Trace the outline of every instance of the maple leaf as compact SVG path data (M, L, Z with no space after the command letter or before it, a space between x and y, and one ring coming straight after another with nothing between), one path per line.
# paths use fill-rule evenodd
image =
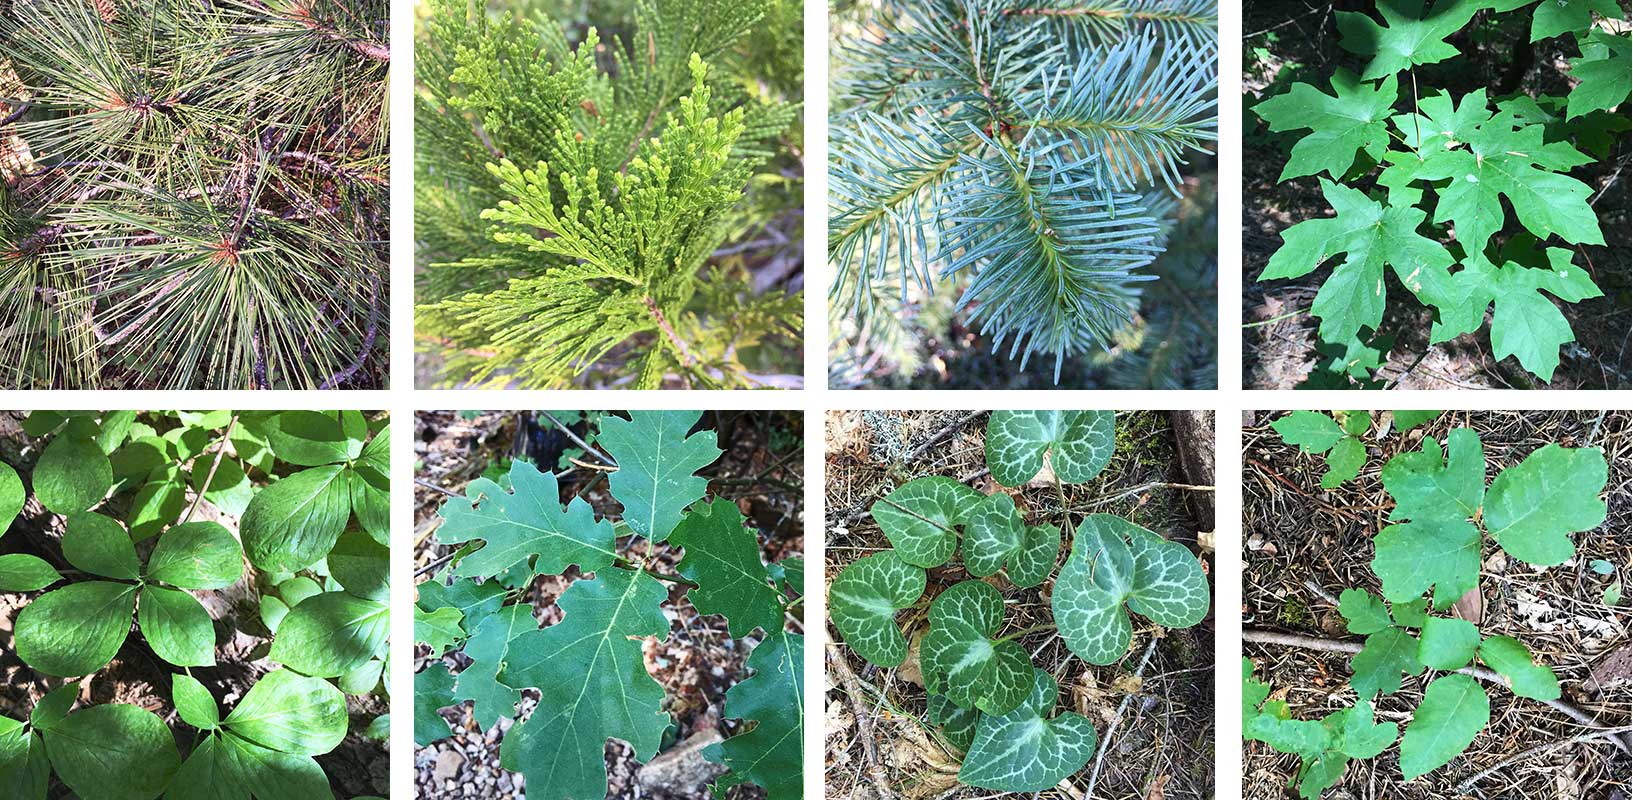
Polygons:
M1296 83L1286 92L1270 98L1254 106L1253 111L1266 121L1273 132L1306 129L1313 131L1295 143L1278 181L1326 171L1334 179L1340 179L1353 165L1357 151L1364 152L1374 160L1381 160L1389 144L1387 121L1398 95L1397 79L1391 74L1376 86L1361 82L1353 73L1339 68L1331 79L1334 95L1329 95L1308 84Z
M1336 13L1338 28L1341 34L1340 46L1354 53L1373 56L1361 76L1363 80L1381 78L1416 65L1436 63L1459 55L1461 50L1443 40L1467 24L1483 4L1475 0L1441 0L1425 10L1422 0L1385 0L1378 4L1378 11L1384 21L1383 25L1364 13L1340 11Z

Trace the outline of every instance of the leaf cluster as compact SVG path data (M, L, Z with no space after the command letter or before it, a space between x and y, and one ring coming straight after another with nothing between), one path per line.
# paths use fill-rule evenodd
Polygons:
M580 495L563 504L556 477L522 460L511 461L508 486L480 477L440 508L437 542L458 548L438 577L421 584L415 612L416 641L428 646L434 661L415 675L415 741L422 746L452 735L438 709L470 700L474 719L485 729L517 715L522 689L537 689L542 697L534 711L505 732L500 764L525 776L530 793L555 797L600 798L608 791L603 753L608 737L628 742L641 762L655 756L671 724L663 689L647 671L641 643L670 635L669 584L687 588L687 599L699 613L722 615L733 638L759 637L745 663L752 674L728 690L722 716L743 721L741 732L706 750L704 757L729 769L713 786L717 794L743 782L762 786L773 799L801 795L803 635L786 630L785 617L800 605L804 561L796 556L769 565L762 561L759 541L732 499L705 500L709 480L697 473L721 457L714 431L695 431L701 411L634 412L602 416L595 446L609 463L608 491L622 509L616 517L602 516ZM576 568L578 574L556 600L562 621L540 629L523 591L539 575L563 575ZM682 551L675 576L656 569L661 546ZM455 676L439 657L461 651L470 663ZM631 539L646 540L643 555Z
M1352 659L1350 685L1356 692L1358 704L1318 722L1295 720L1285 700L1266 701L1270 686L1252 680L1253 664L1244 658L1244 737L1304 758L1294 781L1303 797L1314 798L1339 781L1350 758L1373 758L1396 741L1394 724L1373 724L1372 700L1401 690L1403 677L1432 672L1452 673L1429 678L1422 699L1400 738L1400 767L1406 780L1437 770L1463 752L1485 727L1490 717L1490 699L1479 683L1461 672L1476 660L1498 673L1514 695L1541 700L1557 700L1561 690L1552 669L1536 663L1522 641L1503 635L1483 637L1474 622L1436 614L1479 585L1484 531L1507 556L1539 567L1556 566L1575 556L1569 534L1594 529L1604 521L1608 509L1600 496L1607 482L1607 469L1602 450L1545 445L1485 483L1485 456L1476 431L1462 427L1449 432L1444 453L1438 441L1426 438L1421 450L1397 454L1381 470L1381 481L1394 502L1389 524L1375 538L1372 568L1382 584L1382 597L1356 587L1341 592L1339 609L1349 632L1366 636L1364 646Z
M1197 558L1184 547L1119 517L1098 513L1083 518L1073 532L1071 518L1062 520L1072 541L1070 555L1056 572L1063 534L1054 524L1029 525L1007 492L987 496L951 478L934 476L911 479L874 503L870 513L893 547L864 557L842 569L829 587L830 619L846 644L861 658L885 668L906 660L911 646L896 617L901 609L922 606L928 585L927 570L944 567L961 551L964 569L973 577L942 590L928 604L929 627L918 646L931 719L951 742L967 752L958 777L965 784L998 791L1035 792L1051 787L1082 768L1092 755L1098 737L1089 719L1068 711L1052 716L1059 688L1049 672L1036 668L1015 639L1030 630L1004 634L1004 596L987 578L1002 571L1016 587L1035 587L1054 576L1051 606L1059 636L1072 653L1092 664L1112 664L1126 654L1133 635L1126 607L1163 627L1182 628L1200 623L1210 605L1206 580ZM1012 488L1033 481L1048 464L1056 484L1089 482L1107 466L1115 446L1115 414L1102 411L996 411L989 417L984 448L993 479Z
M761 293L720 254L732 240L765 235L779 220L773 215L742 216L755 183L765 184L800 108L766 83L756 90L755 61L739 53L768 14L783 7L781 0L659 0L635 3L633 29L604 43L594 26L580 34L533 7L491 13L454 0L431 1L418 52L416 228L423 271L418 321L425 345L442 360L447 382L558 388L590 382L649 389L670 383L710 388L745 388L765 384L750 369L798 335L801 299L777 287Z
M1331 416L1317 412L1295 411L1272 423L1271 427L1280 435L1283 443L1298 446L1303 453L1323 454L1328 470L1322 477L1320 485L1325 489L1333 489L1357 476L1366 459L1366 448L1363 439L1372 423L1369 411L1335 411ZM1402 433L1439 416L1440 411L1418 410L1397 410L1391 415L1396 431Z
M385 377L387 200L385 0L156 0L45 0L7 5L0 17L0 157L0 388L306 389L380 386Z
M1511 356L1543 383L1553 379L1562 347L1576 338L1555 300L1574 303L1603 294L1568 246L1605 244L1588 186L1569 172L1594 160L1584 152L1599 129L1590 117L1610 115L1629 98L1630 38L1597 25L1595 13L1619 20L1624 13L1615 2L1564 0L1537 3L1532 13L1531 42L1569 34L1582 54L1568 71L1576 83L1567 96L1489 96L1484 88L1458 96L1433 86L1419 86L1415 68L1458 57L1458 48L1446 41L1482 11L1507 12L1530 5L1529 0L1388 0L1377 5L1379 19L1362 12L1338 12L1339 43L1365 63L1359 74L1339 67L1330 78L1331 89L1300 82L1252 107L1274 132L1309 130L1292 148L1279 180L1316 176L1334 216L1301 221L1282 232L1282 242L1258 280L1295 279L1333 262L1309 311L1320 319L1319 338L1343 354L1334 365L1342 380L1368 384L1384 358L1383 321L1389 288L1397 285L1435 313L1430 346L1479 330L1490 312L1491 351L1498 360Z
M184 761L164 721L136 705L94 705L70 714L80 683L71 682L43 698L27 723L0 718L0 776L14 777L18 798L45 798L51 772L86 800L282 796L268 786L329 798L329 780L313 757L333 751L348 732L345 694L370 694L381 688L387 650L389 569L384 527L374 536L361 521L371 513L385 516L389 426L354 412L39 412L24 420L25 433L45 441L26 483L12 466L0 464L0 522L8 530L32 495L42 508L66 518L57 556L84 577L38 595L20 610L13 626L16 654L38 674L73 679L105 668L125 644L134 622L152 655L183 670L173 675L173 703L182 720L203 734ZM217 666L215 621L193 592L221 591L243 579L246 554L267 591L258 609L273 637L268 657L282 666L263 675L224 719L211 693L187 668ZM327 537L310 492L294 505L280 488L303 483L295 467L335 459L348 471L375 470L378 495L340 493L340 530ZM0 591L36 592L68 580L53 563L35 554L0 555ZM258 514L279 517L278 537L251 520ZM207 501L214 520L194 519ZM311 587L298 597L290 589L298 582Z

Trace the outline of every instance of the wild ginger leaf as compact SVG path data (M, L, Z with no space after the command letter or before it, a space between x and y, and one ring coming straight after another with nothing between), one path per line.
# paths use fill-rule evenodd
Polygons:
M246 554L252 563L263 571L294 572L306 569L327 555L345 528L350 515L350 500L344 467L331 465L308 468L285 477L260 490L250 502L240 522L240 530Z
M1459 55L1460 49L1444 40L1465 26L1485 4L1477 0L1437 0L1432 7L1425 8L1422 0L1384 0L1376 5L1383 25L1365 13L1340 11L1336 13L1340 47L1363 56L1373 56L1361 75L1363 80L1382 78L1417 65L1432 64Z
M498 676L508 658L512 645L520 635L539 628L530 604L518 603L481 618L462 650L472 661L458 676L445 705L465 700L473 701L472 716L483 730L488 730L503 717L514 716L521 696L518 690L499 681Z
M1209 604L1206 581L1196 557L1182 545L1169 541L1129 521L1105 513L1086 516L1075 534L1072 553L1058 574L1051 603L1061 636L1073 652L1093 664L1111 664L1127 650L1133 628L1122 606L1126 602L1130 609L1165 627L1190 627L1205 617Z
M226 528L216 522L200 521L175 526L163 533L149 556L145 571L146 579L185 589L200 590L222 589L235 583L241 576L243 555L238 542Z
M18 656L31 667L45 674L63 677L86 676L110 662L128 635L136 606L136 585L103 581L88 581L72 584L44 594L18 612L15 627L15 641Z
M663 585L644 573L609 567L597 571L595 579L575 581L558 599L563 621L543 629L526 632L512 642L510 659L499 679L512 686L538 688L542 697L530 718L508 731L501 747L501 765L525 775L530 793L579 800L602 799L608 790L603 752L608 737L629 742L637 760L644 761L655 755L670 717L660 709L665 692L647 673L641 651L641 637L667 638L670 625L660 608L668 592Z
M930 695L927 700L926 720L931 724L941 726L942 733L950 743L960 750L967 752L973 743L977 726L982 716L981 712L972 708L962 708L942 695Z
M482 539L484 547L464 557L454 571L454 576L485 578L537 557L530 568L540 574L558 575L575 563L585 572L595 572L616 560L613 525L606 519L597 519L588 502L576 496L563 510L556 478L521 459L512 460L509 475L513 491L507 492L499 484L486 478L477 478L466 487L465 496L449 498L438 512L444 521L435 534L441 544L459 544Z
M141 574L141 565L130 536L118 522L103 515L87 512L79 512L68 517L61 543L64 557L74 566L90 574L135 581Z
M1473 623L1462 619L1430 617L1424 623L1419 643L1418 660L1431 669L1447 671L1459 669L1467 665L1473 658L1480 641L1479 632Z
M716 434L710 429L686 436L702 416L700 411L631 411L629 421L613 416L604 417L596 441L619 466L608 479L610 493L624 508L623 519L632 529L654 542L663 542L678 523L685 509L704 495L708 481L695 473L718 459L722 452L716 445Z
M1429 684L1420 703L1406 728L1400 744L1400 765L1405 779L1410 780L1443 766L1465 750L1489 721L1490 711L1489 698L1474 679L1460 674L1443 675Z
M46 445L37 462L32 477L33 489L36 497L45 508L60 515L88 510L103 500L113 483L111 461L90 436L72 435L65 430Z
M1630 61L1633 57L1633 38L1626 34L1616 34L1594 28L1584 37L1578 39L1582 55L1571 61L1570 75L1580 81L1570 92L1567 99L1567 119L1574 119L1597 110L1612 111L1629 98L1633 77L1630 77ZM1613 0L1597 0L1615 11L1607 16L1620 19L1622 12ZM1550 3L1545 2L1539 4L1539 12Z
M345 737L348 723L345 696L329 682L316 677L306 677L287 670L277 669L263 675L221 723L225 729L260 746L287 753L306 755L320 755L335 749Z
M727 690L724 716L754 723L751 730L734 735L719 744L718 758L732 770L713 785L717 795L731 786L749 781L765 789L769 800L794 800L802 794L803 718L803 637L780 629L769 633L748 657L745 665L755 673Z
M961 707L975 707L988 714L1006 714L1022 703L1032 691L1032 664L1025 650L1014 641L1000 641L994 638L1003 625L1003 599L998 590L983 582L970 580L953 585L934 599L929 612L929 631L922 640L920 656L926 691L944 696Z
M687 593L698 613L725 615L732 638L742 638L758 627L769 633L781 630L784 613L779 593L771 586L755 533L747 528L735 501L719 498L710 503L701 505L683 517L670 535L670 544L683 548L684 554L677 567L681 575L698 584Z
M1074 712L1063 712L1053 717L1046 716L1055 708L1059 690L1053 678L1044 670L1034 668L1032 685L1027 699L1014 710L1002 715L984 714L977 726L975 738L958 773L959 780L968 785L1002 792L1034 792L1051 788L1087 764L1098 740L1091 720Z
M0 592L29 592L39 590L62 579L61 575L48 563L38 557L26 554L0 554Z
M1363 589L1347 588L1341 592L1339 599L1339 611L1346 621L1346 628L1349 632L1363 635L1376 633L1390 627L1393 623L1382 600Z
M440 608L430 612L416 606L414 624L415 641L430 646L434 656L441 656L459 641L465 638L466 633L461 624L463 616L458 609L447 607Z
M137 706L121 704L106 704L84 708L54 723L42 732L45 747L57 777L78 796L122 800L152 800L162 794L181 763L171 731L159 717Z
M1312 130L1294 145L1277 182L1326 171L1332 179L1340 181L1354 163L1357 151L1364 153L1374 161L1381 161L1390 143L1387 123L1398 95L1397 78L1392 74L1375 86L1361 82L1352 72L1339 68L1330 80L1335 94L1329 95L1309 84L1295 83L1285 92L1260 102L1251 109L1267 122L1272 132L1307 129Z
M1502 675L1513 694L1533 699L1546 701L1559 699L1561 693L1557 678L1550 667L1535 664L1531 654L1524 644L1511 637L1503 636L1491 636L1479 644L1478 653L1481 661Z
M354 597L342 592L325 592L302 601L291 610L280 626L267 657L303 674L321 677L337 677L368 662L385 644L389 631L389 608L387 604Z
M1377 330L1385 306L1383 266L1389 265L1408 288L1429 281L1443 281L1453 260L1442 244L1416 233L1427 214L1412 207L1383 206L1359 191L1321 179L1322 192L1336 212L1336 217L1304 220L1282 232L1283 244L1272 256L1258 280L1299 277L1311 272L1335 254L1348 254L1323 283L1312 305L1312 313L1321 318L1320 335L1328 341L1345 341L1356 337L1363 328Z
M185 592L157 585L146 585L140 590L137 607L137 619L143 635L156 654L169 663L179 666L214 666L214 627L209 614L195 597Z
M940 566L953 556L958 542L957 526L964 524L966 514L981 497L978 492L948 477L931 476L913 479L895 489L872 505L869 512L893 546L898 557L907 564L927 568Z
M848 646L860 657L878 666L891 667L901 664L908 652L908 643L895 619L897 612L915 603L925 593L926 575L924 569L907 564L893 551L884 551L864 557L844 568L829 586L830 618Z
M1499 546L1511 556L1538 566L1553 566L1566 562L1576 553L1568 534L1594 529L1606 519L1607 507L1599 495L1607 481L1607 469L1603 453L1599 448L1566 448L1550 443L1528 455L1520 464L1505 470L1493 480L1485 502L1484 524Z
M1418 674L1423 668L1417 657L1418 640L1403 628L1391 627L1368 636L1362 650L1351 658L1351 684L1360 698L1370 700L1379 693L1391 694L1400 690L1402 674Z
M963 559L969 574L979 577L988 576L1007 566L1007 574L1015 585L1025 588L1040 585L1053 570L1061 544L1060 530L1054 525L1028 526L1015 507L1014 499L1006 493L998 492L981 500L967 515Z
M1033 479L1041 469L1046 453L1055 476L1065 484L1081 484L1094 479L1107 464L1115 447L1115 413L1107 411L1016 411L998 410L989 417L984 445L986 461L995 480L1004 486L1018 487Z

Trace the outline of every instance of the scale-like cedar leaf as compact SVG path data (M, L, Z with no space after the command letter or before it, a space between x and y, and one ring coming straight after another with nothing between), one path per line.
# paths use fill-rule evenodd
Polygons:
M783 608L778 591L771 585L755 533L747 528L734 500L719 498L710 503L702 504L684 516L670 535L670 544L683 548L684 554L676 568L684 577L698 584L687 593L695 608L702 614L723 614L727 619L729 632L733 638L743 638L757 627L769 632L781 630L783 617Z
M611 495L623 505L623 520L638 533L655 542L663 542L678 523L685 509L704 495L708 480L693 474L718 459L722 452L716 445L716 433L703 430L689 437L687 433L700 419L702 411L632 411L629 421L611 415L602 419L597 442L619 466L608 479Z
M755 673L727 690L724 716L754 723L751 729L733 736L720 743L718 751L707 754L730 767L731 772L717 781L714 788L717 794L734 785L751 782L765 789L769 800L796 800L802 793L803 719L803 637L778 629L761 642L748 657L745 665Z
M844 568L831 584L829 592L830 618L846 643L855 653L871 663L886 667L898 666L908 654L908 643L895 618L898 611L915 603L924 593L926 586L926 570L903 562L895 551L884 551L864 557Z
M1544 701L1555 700L1560 697L1560 687L1556 676L1551 668L1535 663L1529 650L1519 640L1506 636L1492 636L1479 643L1478 652L1480 660L1503 676L1511 691L1520 696Z
M670 720L662 710L663 689L645 670L640 637L668 638L669 624L660 607L668 594L663 584L642 572L609 567L597 571L594 579L575 581L557 601L564 615L560 623L523 634L512 641L510 658L499 680L514 687L539 689L542 698L529 718L506 733L501 749L501 765L525 775L530 794L573 800L601 800L607 793L607 777L603 755L607 738L617 738L629 743L637 759L644 762L655 754Z
M1553 566L1566 562L1576 553L1568 534L1593 529L1605 520L1608 508L1599 495L1607 482L1607 466L1600 448L1567 448L1551 443L1529 454L1520 464L1505 470L1493 480L1485 502L1484 522L1491 535L1508 555L1538 566Z
M1107 411L1000 411L992 412L987 425L985 441L985 458L995 480L1008 487L1020 486L1035 478L1043 466L1046 453L1055 476L1065 484L1081 484L1094 479L1108 463L1115 446L1115 413Z
M1389 627L1367 637L1363 649L1351 659L1351 684L1360 698L1369 700L1379 693L1392 694L1401 688L1402 674L1416 674L1422 671L1422 664L1417 660L1418 640L1403 628Z
M869 512L893 546L898 557L907 564L927 568L940 566L953 556L959 540L956 526L964 524L966 514L981 498L980 494L966 485L947 477L931 476L910 480L873 504Z
M1073 712L1063 712L1053 718L1046 716L1055 708L1059 687L1047 671L1034 669L1030 694L1020 706L1003 715L984 714L977 726L975 738L958 773L959 780L968 785L1002 792L1035 792L1051 788L1086 765L1095 750L1097 735L1090 719Z
M1025 588L1040 585L1053 570L1061 544L1060 530L1054 525L1028 526L1022 519L1011 496L1002 491L981 500L967 516L963 558L968 572L978 577L989 576L1006 567L1009 578L1015 585Z
M537 557L531 568L539 574L559 574L575 563L582 571L593 572L615 561L613 524L604 519L597 519L591 505L577 496L563 509L556 477L519 458L512 461L509 475L513 492L506 492L497 482L481 477L467 485L465 497L449 498L439 512L445 522L436 530L439 543L458 544L479 539L485 541L484 547L464 557L455 570L455 576L485 578Z
M1198 560L1188 549L1122 518L1106 514L1085 516L1075 535L1072 552L1057 578L1051 604L1061 635L1071 651L1093 664L1110 664L1126 652L1133 628L1122 604L1165 627L1190 627L1205 617L1209 604L1206 580Z
M1612 111L1629 98L1633 77L1630 62L1633 58L1633 38L1625 33L1617 34L1595 28L1579 40L1582 56L1571 60L1570 75L1580 81L1570 92L1567 99L1567 119L1574 119L1597 110ZM1619 18L1622 13L1613 0L1599 0L1615 11L1611 16ZM1549 2L1539 4L1539 13Z
M1341 47L1357 54L1372 57L1361 76L1364 81L1381 78L1418 65L1433 64L1458 55L1462 51L1444 40L1467 24L1482 6L1481 0L1438 0L1433 6L1425 8L1423 0L1382 0L1376 8L1384 21L1382 25L1364 13L1342 11L1336 12Z
M489 729L502 718L515 715L520 691L499 681L498 676L508 657L513 642L524 633L539 628L530 603L518 603L504 608L493 614L483 617L462 650L472 662L460 673L449 697L449 703L465 700L473 701L472 716L483 730Z
M997 589L980 581L962 581L942 592L932 603L929 614L929 631L922 640L920 656L926 691L944 696L960 706L977 708L988 714L1006 714L1024 701L1032 690L1032 664L1025 650L1014 641L1000 641L994 638L1003 625L1003 597Z
M1355 338L1363 328L1377 330L1385 306L1383 266L1389 265L1409 289L1430 281L1445 281L1453 259L1442 244L1417 233L1427 214L1413 207L1384 206L1356 190L1321 179L1322 191L1337 215L1332 218L1308 219L1282 231L1283 244L1272 256L1258 281L1305 276L1335 254L1348 254L1323 283L1312 305L1312 313L1321 318L1320 335L1328 341L1345 341Z
M1432 669L1447 671L1459 669L1467 665L1473 658L1480 641L1478 629L1469 621L1455 618L1429 617L1423 625L1419 643L1418 658L1426 666Z
M1490 701L1475 679L1459 674L1441 676L1429 684L1403 735L1400 745L1400 765L1405 779L1410 780L1439 768L1464 751L1490 720Z
M1350 71L1340 68L1332 76L1333 95L1329 95L1308 84L1295 82L1287 92L1272 97L1254 106L1253 111L1266 121L1273 132L1306 129L1312 130L1294 145L1278 182L1326 171L1333 180L1341 180L1354 162L1357 152L1363 152L1374 161L1380 161L1389 145L1387 123L1398 95L1397 79L1391 74L1376 86L1362 82Z

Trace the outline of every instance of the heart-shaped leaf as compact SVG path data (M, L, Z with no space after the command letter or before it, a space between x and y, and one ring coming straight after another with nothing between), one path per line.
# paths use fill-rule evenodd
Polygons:
M88 510L103 500L113 484L112 467L108 457L90 436L77 436L64 432L52 440L41 453L32 477L35 496L47 509L59 514L69 514Z
M1489 698L1475 680L1459 673L1440 677L1429 684L1400 742L1400 765L1405 779L1410 780L1439 768L1464 751L1489 721L1490 711Z
M988 714L1004 714L1023 702L1032 690L1032 664L1025 650L1013 641L1000 641L994 638L1003 624L1003 598L997 589L985 583L971 580L959 583L942 592L932 603L929 614L930 629L921 642L921 663L926 691L944 696L959 706L977 708Z
M1505 470L1493 480L1485 504L1484 524L1502 549L1511 556L1538 566L1555 566L1573 558L1576 549L1567 534L1594 529L1606 519L1607 507L1599 495L1607 482L1607 468L1603 453L1599 448L1566 448L1551 443L1529 454L1520 464Z
M830 618L848 646L862 658L878 666L891 667L901 664L908 652L908 643L895 619L898 611L912 605L923 595L926 585L926 571L902 561L894 551L885 551L864 557L844 568L834 580L829 589Z
M942 728L942 733L948 741L960 750L967 752L973 743L977 726L982 715L978 710L971 708L962 708L943 696L933 694L927 698L927 721Z
M242 576L243 555L238 542L225 527L213 521L198 521L175 526L162 534L149 557L146 572L147 580L165 583L183 589L204 590L220 589L232 585Z
M984 714L978 724L975 737L958 774L960 781L971 786L1003 792L1034 792L1051 788L1086 765L1097 742L1097 735L1089 719L1073 712L1064 712L1052 718L1045 716L1055 708L1059 687L1045 670L1034 669L1032 689L1028 697L1017 709L1001 715Z
M1060 634L1073 652L1093 664L1109 664L1121 657L1127 648L1133 631L1123 605L1166 627L1189 627L1205 617L1210 600L1199 561L1184 547L1124 519L1106 514L1085 516L1075 535L1072 552L1057 577L1051 602Z
M1053 570L1061 544L1060 530L1052 525L1027 526L1009 494L999 492L978 502L967 516L963 553L964 563L970 574L980 577L988 576L1007 566L1007 574L1015 585L1025 588L1040 585Z
M869 512L895 548L898 556L903 562L917 567L932 568L946 563L956 551L958 540L957 526L964 523L966 514L982 497L968 486L946 477L932 476L918 478L907 482L873 504Z
M607 479L610 493L623 507L623 519L632 529L654 542L663 542L680 520L683 511L704 494L708 481L694 474L718 459L722 452L717 446L715 431L703 431L687 436L701 417L702 411L632 411L628 421L615 416L603 417L597 442L619 466Z
M1003 485L1013 487L1021 486L1036 477L1043 465L1046 453L1055 476L1065 484L1086 483L1098 475L1109 462L1115 446L1115 413L1108 411L1000 411L991 413L986 431L985 446L986 461L995 480Z
M182 591L149 584L141 590L138 603L138 620L142 633L156 654L168 662L180 666L211 666L215 665L214 650L214 630L208 613L195 597Z
M1493 636L1480 643L1478 650L1480 660L1503 676L1511 691L1520 696L1544 701L1557 700L1561 692L1557 678L1551 668L1535 664L1529 650L1518 640L1505 636Z
M42 595L17 614L15 632L17 655L37 671L60 677L87 675L98 670L112 660L127 636L135 610L136 585L101 581L88 581L69 585Z

